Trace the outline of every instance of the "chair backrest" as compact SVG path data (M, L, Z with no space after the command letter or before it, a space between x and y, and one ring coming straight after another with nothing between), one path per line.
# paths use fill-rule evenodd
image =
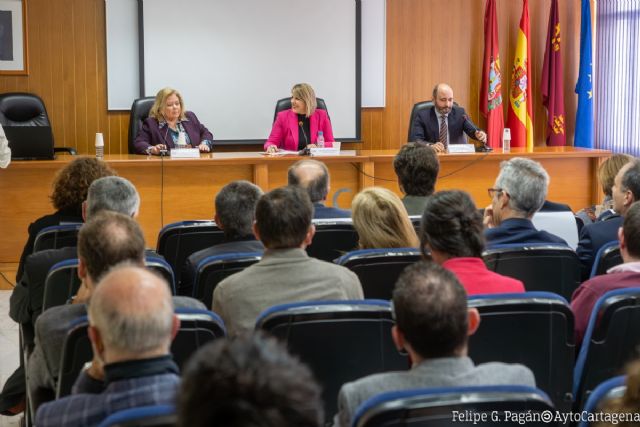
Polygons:
M572 371L575 358L574 327L574 316L566 300L558 295L544 292L529 292L517 294L498 294L469 296L469 306L477 308L481 317L480 325L476 333L469 337L468 352L471 359L477 364L488 362L520 363L530 368L535 375L537 387L546 392L559 410L570 410L572 403Z
M592 311L575 366L574 373L574 384L575 408L580 408L594 388L600 383L621 373L627 363L638 356L638 347L640 341L640 288L619 289L608 292L598 299Z
M592 269L590 274L590 278L600 275L606 274L607 270L615 266L623 263L620 251L619 242L616 239L601 246L596 255Z
M224 243L224 235L222 230L212 221L206 221L186 221L178 222L166 225L159 233L157 247L157 253L163 256L173 269L176 284L181 284L181 272L187 258L192 254L198 251L220 243Z
M85 363L92 360L93 354L90 340L88 334L88 320L87 316L81 316L71 323L63 344L60 367L56 381L56 399L62 397L69 395L72 387L83 367Z
M373 300L360 300L358 301L330 301L297 303L278 305L266 310L257 319L256 328L268 331L286 344L290 352L296 355L309 366L323 389L323 399L325 403L325 414L328 420L337 412L336 404L339 390L344 383L375 373L396 370L407 370L409 366L408 358L398 353L391 338L391 328L393 323L389 301Z
M626 376L622 375L610 379L603 382L598 385L589 396L582 410L583 411L588 414L595 413L598 408L602 408L603 404L614 398L619 398L623 396L626 390ZM579 427L588 427L590 424L587 419L582 419L578 426Z
M196 268L196 274L194 278L193 297L203 302L206 307L211 307L213 293L217 285L223 280L229 276L243 270L247 267L259 261L262 257L262 252L247 252L245 253L230 253L212 256L206 258L201 261Z
M321 260L332 261L357 247L358 241L358 236L353 226L350 218L345 218L341 219L313 219L316 231L311 244L306 249L309 256L317 258Z
M427 426L431 427L458 426L519 426L527 414L533 421L527 420L527 426L558 426L557 422L553 420L546 422L542 421L542 415L546 410L554 413L554 407L544 392L532 387L522 386L475 386L471 387L428 388L389 392L380 394L369 399L362 404L355 413L352 427L374 427Z
M128 409L116 412L112 414L101 422L97 427L173 427L177 425L177 414L175 406L171 405L157 405L153 406L147 406Z
M5 126L50 126L50 123L45 105L41 98L34 94L18 92L6 93L0 95L0 125Z
M524 284L527 291L545 291L559 294L566 299L570 299L573 292L579 285L581 281L580 274L580 260L573 249L563 245L543 244L507 244L505 245L498 245L486 250L483 254L483 260L489 269L498 273L521 280Z
M351 251L336 260L335 263L347 267L357 275L362 285L365 299L380 299L391 300L395 283L401 273L407 266L412 264L421 259L421 254L419 250L415 248L391 248L389 249L371 249Z
M52 266L49 271L45 280L43 302L42 311L55 306L64 305L71 296L75 295L81 283L78 273L78 259L74 258L61 261Z
M159 256L155 255L148 255L148 253L145 257L145 266L150 269L158 273L166 280L169 285L172 295L176 295L176 288L174 272L172 268L165 259Z
M578 228L574 214L570 211L538 211L533 216L532 221L536 229L546 231L564 239L571 248L575 250L578 244Z
M149 115L150 110L155 100L155 97L144 97L133 101L130 113L129 129L128 134L128 144L129 154L136 154L134 143L138 133L142 126L142 123Z
M68 224L63 224L45 227L37 234L34 242L33 253L49 249L58 249L64 247L77 246L77 235L83 223L66 223Z
M278 113L285 110L291 109L291 96L286 98L282 98L277 101L275 108L273 121L275 122ZM317 109L320 109L326 111L328 116L328 111L324 99L316 97L317 105Z
M191 355L202 346L215 339L226 337L226 331L223 320L216 314L207 310L188 308L176 308L175 312L180 320L180 328L173 341L171 347L171 352L177 365L182 368Z
M414 121L416 116L420 111L433 107L434 104L432 100L428 100L426 101L422 101L414 104L410 115L408 131L407 141L411 143L412 129L412 125Z

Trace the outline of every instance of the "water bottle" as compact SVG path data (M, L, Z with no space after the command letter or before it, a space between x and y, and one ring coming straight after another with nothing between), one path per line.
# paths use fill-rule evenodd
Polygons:
M317 141L316 144L318 148L324 148L325 144L324 135L323 136L323 131L318 131Z
M510 152L510 145L511 139L510 128L504 128L503 132L503 136L502 145L503 152Z
M96 133L95 142L96 159L103 160L104 158L104 145L103 134L101 133Z

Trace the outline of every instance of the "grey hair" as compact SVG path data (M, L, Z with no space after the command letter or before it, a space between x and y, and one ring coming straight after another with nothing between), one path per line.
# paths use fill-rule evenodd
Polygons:
M154 272L147 270L128 262L124 262L110 269L108 273L103 279L120 270L135 268L152 275L166 285L163 297L160 304L151 309L135 310L127 309L132 301L125 301L98 293L91 297L88 309L88 316L91 324L99 330L105 346L114 350L131 354L153 351L164 345L170 340L173 326L174 305L164 278Z
M230 183L224 186L217 195L215 199L215 209L223 228L223 232L227 238L237 238L252 235L252 227L255 216L255 208L259 199L263 195L263 191L256 185L246 180L238 180Z
M91 184L88 190L87 201L87 209L86 214L88 218L103 210L114 211L132 217L137 214L140 204L140 198L138 192L131 182L124 178L115 176L109 176L97 179Z
M550 179L548 174L541 164L535 161L525 158L517 157L501 163L501 170L495 183L496 187L505 191L510 195L509 204L511 209L527 217L533 216L542 206L546 198Z

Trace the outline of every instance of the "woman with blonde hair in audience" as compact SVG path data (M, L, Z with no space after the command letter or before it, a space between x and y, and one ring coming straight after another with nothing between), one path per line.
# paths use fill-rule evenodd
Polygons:
M619 414L623 417L628 416L632 417L640 412L640 360L636 360L629 363L626 369L626 389L623 396L607 401L601 409L603 413L615 414ZM610 422L600 422L595 424L596 427L614 426L621 427L636 427L640 426L640 422L626 421L622 417L618 422L614 423Z
M399 197L388 189L377 187L363 189L352 201L352 220L359 237L359 249L384 248L418 247L418 239L405 207Z

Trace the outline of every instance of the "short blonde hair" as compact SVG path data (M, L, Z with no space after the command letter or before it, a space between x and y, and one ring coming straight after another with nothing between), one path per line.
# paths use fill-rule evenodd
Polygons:
M353 224L359 236L359 249L382 248L418 247L418 239L414 227L409 219L407 211L399 197L388 189L377 187L371 187L363 190L354 197L352 204L352 214Z
M305 115L308 117L314 113L317 107L317 102L315 93L313 89L309 84L305 83L300 83L293 86L291 90L292 97L300 99L305 102L306 110Z
M149 117L155 118L159 121L164 121L163 110L165 106L167 98L175 94L178 98L180 103L181 110L180 115L180 120L185 120L185 109L183 99L180 93L176 90L169 87L166 87L158 91L154 103L149 112Z
M603 162L598 169L597 176L599 182L605 195L612 197L612 188L614 184L615 178L619 170L626 164L634 159L633 156L626 154L614 154Z

